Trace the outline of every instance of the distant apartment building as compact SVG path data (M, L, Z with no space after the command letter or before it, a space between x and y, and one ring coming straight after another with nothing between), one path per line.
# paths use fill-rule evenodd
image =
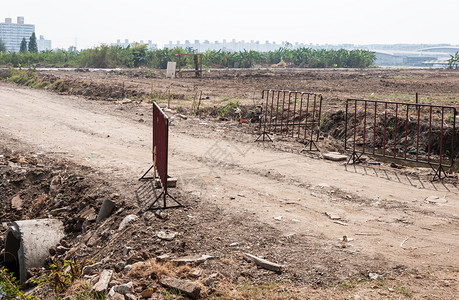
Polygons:
M251 40L249 43L243 40L237 42L235 39L228 41L224 39L223 41L219 41L211 42L207 40L201 43L198 39L193 42L186 40L183 44L178 40L175 44L171 41L163 47L171 49L179 47L185 49L193 49L199 52L204 52L208 50L212 50L239 51L247 50L248 51L252 50L262 52L275 51L282 47L294 47L299 48L300 44L291 45L286 42L279 43L266 41L265 43L261 43L258 41Z
M138 42L132 42L132 43L127 39L124 40L124 42L121 42L121 41L119 38L116 43L113 43L110 45L115 46L119 46L125 48L132 45L133 44L137 43L141 45L147 45L147 47L149 50L153 50L157 49L157 44L153 44L151 40L148 40L148 41L146 44L143 39Z
M39 52L49 50L53 49L52 48L52 44L51 40L44 39L44 36L42 35L41 34L38 40L37 38L37 42L38 50Z
M17 23L12 23L12 18L5 18L5 22L0 24L0 38L6 46L7 51L14 52L19 52L20 48L21 41L25 38L28 42L30 37L35 30L35 25L29 24L24 24L24 17L17 17Z

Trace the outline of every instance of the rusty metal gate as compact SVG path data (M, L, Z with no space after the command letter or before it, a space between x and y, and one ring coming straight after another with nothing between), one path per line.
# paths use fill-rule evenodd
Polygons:
M279 90L262 90L262 97L263 100L260 127L260 135L255 141L263 141L267 140L272 141L270 134L278 134L295 138L304 144L304 151L309 145L309 150L319 150L316 144L319 138L322 103L323 98L321 94L306 92Z
M433 179L440 179L446 175L444 167L451 167L454 162L455 154L459 148L455 141L457 137L456 126L456 118L457 112L455 107L424 104L357 99L348 99L346 102L344 147L346 151L352 151L348 161L354 163L359 162L362 154L384 157L392 159L421 163L430 165L435 172Z

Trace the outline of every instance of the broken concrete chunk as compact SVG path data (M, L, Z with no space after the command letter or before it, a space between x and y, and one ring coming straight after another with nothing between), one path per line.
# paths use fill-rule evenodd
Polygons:
M118 230L120 231L125 229L128 225L128 224L137 220L138 220L138 216L132 214L127 216L122 220L122 221L119 226Z
M125 300L125 296L121 294L117 293L116 293L111 296L110 297L111 300Z
M347 156L342 154L338 152L327 152L329 153L324 153L323 156L325 159L335 161L343 161L347 159Z
M244 253L244 258L246 258L248 260L253 262L261 267L272 271L279 272L280 272L283 266L280 265L255 256L248 253Z
M215 273L211 275L204 281L204 285L206 286L210 286L214 284L217 280L219 276L219 273Z
M125 246L124 245L123 252L123 256L125 256L129 254L132 249L133 251L133 248Z
M13 209L17 209L18 210L22 209L23 202L19 195L17 195L11 199L11 205Z
M137 300L137 297L134 295L130 293L128 293L124 295L125 299L126 300Z
M116 294L116 293L124 295L131 294L134 292L133 289L133 284L132 282L128 282L128 283L120 285L116 285L111 288L108 294L110 296Z
M446 198L441 198L437 196L430 196L426 198L425 201L427 203L440 204L444 204L448 202Z
M103 270L101 274L98 282L93 286L93 290L98 293L102 293L106 291L107 290L113 275L113 271L111 270Z
M197 299L199 297L201 288L188 280L182 280L164 276L160 279L161 286L162 284L164 287L177 290L193 299Z
M174 262L179 265L188 264L200 264L204 262L209 259L212 259L213 257L209 255L205 255L197 256L199 255L195 255L193 256L189 256L177 258L172 260Z
M340 220L341 218L340 216L332 213L326 212L325 214L332 220Z
M160 238L162 240L172 241L178 234L177 232L171 232L159 231L157 234L158 238Z
M164 255L157 256L156 259L158 262L163 262L169 259L170 256L167 254L162 254Z

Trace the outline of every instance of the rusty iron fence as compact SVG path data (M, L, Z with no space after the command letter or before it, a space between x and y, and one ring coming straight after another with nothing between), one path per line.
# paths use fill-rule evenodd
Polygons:
M441 179L446 176L444 168L453 166L456 153L459 147L456 142L456 118L457 112L455 107L413 103L394 102L358 99L347 99L345 106L345 126L344 143L345 151L351 152L348 162L354 163L359 162L362 154L392 159L426 164L432 167L435 172L432 180Z
M271 134L278 134L289 137L295 138L304 144L303 150L307 150L308 146L310 151L315 150L319 150L316 143L319 140L322 105L323 96L321 94L306 92L279 90L262 90L262 97L263 100L260 127L260 135L255 141L272 141Z
M168 193L168 151L169 129L169 119L156 102L153 102L153 152L153 164L143 175L139 180L150 180L152 181L151 185L145 185L145 187L136 192L138 203L143 202L142 206L146 209L155 208L169 208L180 207L184 206ZM155 181L158 177L161 188L161 191L158 196L154 188L156 188ZM170 197L173 201L175 205L168 206L167 201L167 197ZM153 171L153 176L149 177L148 175L150 171ZM163 200L163 204L161 207L161 197ZM144 201L142 201L142 197L144 197Z

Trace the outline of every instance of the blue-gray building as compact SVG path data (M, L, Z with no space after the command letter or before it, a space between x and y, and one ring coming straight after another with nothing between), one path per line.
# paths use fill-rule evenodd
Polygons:
M21 41L25 38L28 42L30 37L35 30L35 25L29 24L24 24L24 17L17 17L17 23L12 23L12 18L5 18L5 22L0 24L0 38L6 46L7 51L14 52L19 52L20 48Z

